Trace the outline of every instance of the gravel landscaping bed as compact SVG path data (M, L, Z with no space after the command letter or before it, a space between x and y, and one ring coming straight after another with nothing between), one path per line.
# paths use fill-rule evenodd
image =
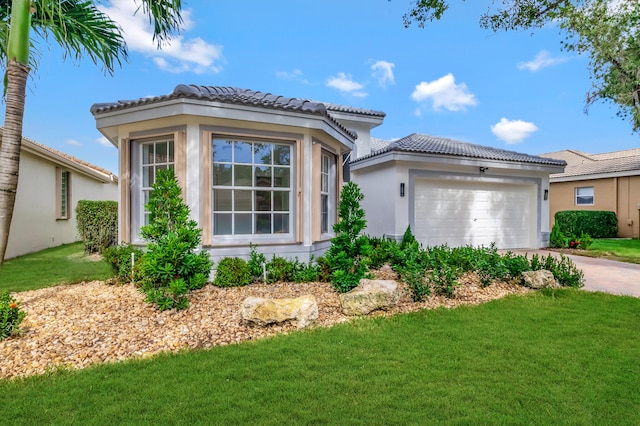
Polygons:
M114 362L131 358L145 358L164 351L176 351L186 348L203 348L234 343L294 331L297 327L287 323L265 327L257 327L242 323L238 311L243 300L250 296L280 298L297 297L307 294L314 295L318 303L320 314L314 326L327 327L350 319L341 313L339 297L329 283L307 283L303 284L283 283L269 285L255 284L246 287L220 288L210 285L189 294L190 307L182 311L159 311L152 305L145 302L145 295L132 285L109 285L99 281L85 283L21 292L14 295L27 315L21 326L23 333L0 342L0 378L11 378L43 373L58 368L76 369L103 362ZM480 287L474 273L462 277L454 300L432 295L422 302L413 302L406 287L400 304L390 310L376 312L371 315L386 315L442 307L450 308L463 304L477 304L516 293L524 293L532 290L512 283L497 282L486 288ZM395 279L392 272L377 272L377 279Z

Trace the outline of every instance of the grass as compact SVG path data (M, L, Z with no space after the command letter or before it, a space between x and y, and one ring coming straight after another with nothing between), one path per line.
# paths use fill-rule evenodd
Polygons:
M85 256L82 243L78 242L59 246L34 253L7 260L0 267L0 291L23 291L65 284L72 284L84 281L105 280L113 276L111 268L105 261L94 261Z
M596 239L586 252L585 255L596 257L600 257L631 263L640 263L640 239Z
M640 351L640 299L566 289L542 291L526 296L508 298L473 307L427 311L384 318L368 318L330 328L306 331L264 340L95 367L80 371L61 371L17 381L0 381L3 424L274 424L386 424L638 424L640 409L640 365L636 356Z

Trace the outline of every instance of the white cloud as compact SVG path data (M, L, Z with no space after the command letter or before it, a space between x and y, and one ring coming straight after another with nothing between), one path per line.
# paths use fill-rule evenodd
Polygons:
M456 84L454 76L450 73L438 79L430 82L422 82L416 85L415 89L411 96L415 101L422 103L427 101L431 101L433 110L446 109L450 111L457 111L466 109L467 106L474 106L478 103L473 94L468 89L465 83Z
M364 85L356 82L352 80L351 76L344 73L344 72L340 72L336 75L327 79L326 87L331 87L350 94L356 97L366 97L367 95L366 91L363 91Z
M295 69L292 71L276 71L276 78L291 81L295 81L300 82L304 84L312 84L304 77L304 73L299 69Z
M104 146L109 147L113 147L113 144L105 137L103 136L97 139L96 138L96 142Z
M75 146L81 146L84 145L80 142L76 140L72 139L68 139L66 142L67 144Z
M138 6L133 0L112 0L109 7L99 6L100 10L108 15L122 27L123 32L128 49L139 52L152 58L158 67L168 72L193 72L199 74L207 72L219 73L222 67L218 64L222 59L222 46L211 44L199 37L188 39L181 35L175 36L159 51L153 37L153 33L147 17L141 12L136 13ZM182 12L184 23L181 29L183 33L188 31L192 25L189 9Z
M371 68L373 72L372 74L374 78L378 79L378 83L381 87L386 88L388 84L395 85L395 78L393 73L393 69L395 66L395 64L382 60L381 60L374 63Z
M553 66L565 62L569 59L567 58L558 57L554 58L550 56L549 52L542 50L535 57L532 61L526 62L522 62L518 63L518 69L523 70L528 70L532 72L535 72L543 68Z
M521 142L539 129L534 123L518 120L509 120L503 117L499 122L491 127L492 133L508 144L516 144Z

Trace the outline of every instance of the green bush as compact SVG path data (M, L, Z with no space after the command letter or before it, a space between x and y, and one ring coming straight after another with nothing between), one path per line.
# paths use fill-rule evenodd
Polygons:
M141 249L129 244L119 244L121 245L112 246L107 248L102 252L103 258L112 268L116 276L117 281L121 283L130 282L137 282L142 278L141 274L143 253ZM134 256L134 272L132 275L132 253Z
M218 287L232 287L245 286L252 283L252 275L251 268L247 262L244 259L236 257L227 257L219 260L213 284Z
M565 211L560 211L555 214L555 222L565 236L588 234L593 238L613 238L617 237L618 229L618 221L615 213L610 211L569 210Z
M149 213L149 225L141 227L141 235L149 242L142 264L143 274L142 289L147 295L147 302L156 303L160 310L188 308L188 301L185 295L189 291L203 287L207 281L212 267L212 263L206 251L195 252L201 242L201 231L194 220L189 220L189 209L181 198L181 190L172 169L157 171L146 208Z
M432 270L430 278L431 286L435 294L451 298L455 297L455 289L459 284L458 280L459 274L456 269L448 265L444 265L440 268Z
M250 244L250 257L248 262L251 272L251 274L254 280L264 280L264 272L263 265L266 265L266 256L262 253L257 253L257 245L253 244Z
M292 262L285 258L274 254L271 260L266 264L267 274L267 283L284 282L292 282L296 268L296 263Z
M9 337L20 333L19 326L26 315L26 313L20 309L20 302L14 299L7 291L0 293L0 341L1 341Z
M331 281L338 292L344 293L356 287L361 279L367 274L369 258L371 247L366 236L361 234L366 226L365 213L360 204L364 196L357 185L353 182L349 182L343 187L338 208L339 221L333 227L336 236L331 239L331 246L325 255L326 259L332 270Z
M117 243L118 224L118 203L115 201L101 201L79 200L76 209L76 226L80 237L84 245L85 252L90 253L102 253L103 250Z
M564 233L562 232L558 223L554 223L550 234L549 243L550 248L561 248L565 247L566 242Z

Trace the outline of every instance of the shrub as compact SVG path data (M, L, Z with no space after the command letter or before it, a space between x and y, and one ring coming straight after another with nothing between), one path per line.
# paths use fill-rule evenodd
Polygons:
M76 226L80 237L84 245L85 252L90 253L102 253L104 249L117 243L118 202L114 201L101 201L79 200L76 209Z
M217 267L215 278L213 284L218 287L229 287L246 286L252 282L252 277L251 268L245 260L237 257L227 257L220 260Z
M266 265L267 271L267 283L284 282L288 282L293 281L294 274L296 269L296 264L288 259L275 255L272 258Z
M409 246L413 246L417 244L418 243L415 237L412 233L411 228L412 227L408 226L403 235L402 239L400 243L400 248L402 251L405 247Z
M558 223L554 223L550 234L549 245L552 248L561 248L565 247L565 236L563 232L562 232Z
M19 326L26 315L26 313L20 309L20 302L14 299L7 291L0 293L0 341L1 341L13 335L20 334Z
M366 275L371 249L368 238L360 234L366 226L365 213L360 204L364 196L357 185L353 182L349 182L343 187L338 208L339 221L333 227L336 236L331 239L331 245L325 256L332 272L331 281L338 292L347 292L358 285L361 278Z
M459 276L456 270L449 265L443 265L441 268L435 269L431 272L430 281L433 290L435 294L451 298L455 297L455 287L459 285L457 280Z
M568 211L560 211L555 214L555 222L565 236L588 234L593 238L616 238L618 230L618 221L615 213L610 211L566 210Z
M120 245L112 246L105 249L102 254L104 259L112 268L116 276L117 281L121 283L128 282L138 282L141 278L141 269L143 253L141 249L129 244L122 244ZM134 257L134 272L132 275L132 253Z
M552 255L548 255L544 262L545 266L544 269L551 271L558 282L562 286L579 288L584 285L584 273L567 257L561 254L559 259L554 258Z
M298 283L309 282L314 282L319 281L321 271L321 267L315 263L313 257L312 257L308 263L299 262L295 262L295 268L293 277L293 281Z
M266 256L262 253L258 253L256 248L257 246L253 244L250 244L250 255L249 259L248 264L250 268L252 277L256 280L264 279L264 272L263 265L266 265Z
M185 294L191 290L200 288L206 284L211 270L212 264L207 252L195 252L201 241L201 231L194 220L189 220L189 209L181 198L181 190L172 169L158 170L146 208L149 213L149 225L141 227L141 235L149 242L142 264L143 273L142 288L147 295L147 301L157 304L161 310L172 309L184 309L189 306Z

